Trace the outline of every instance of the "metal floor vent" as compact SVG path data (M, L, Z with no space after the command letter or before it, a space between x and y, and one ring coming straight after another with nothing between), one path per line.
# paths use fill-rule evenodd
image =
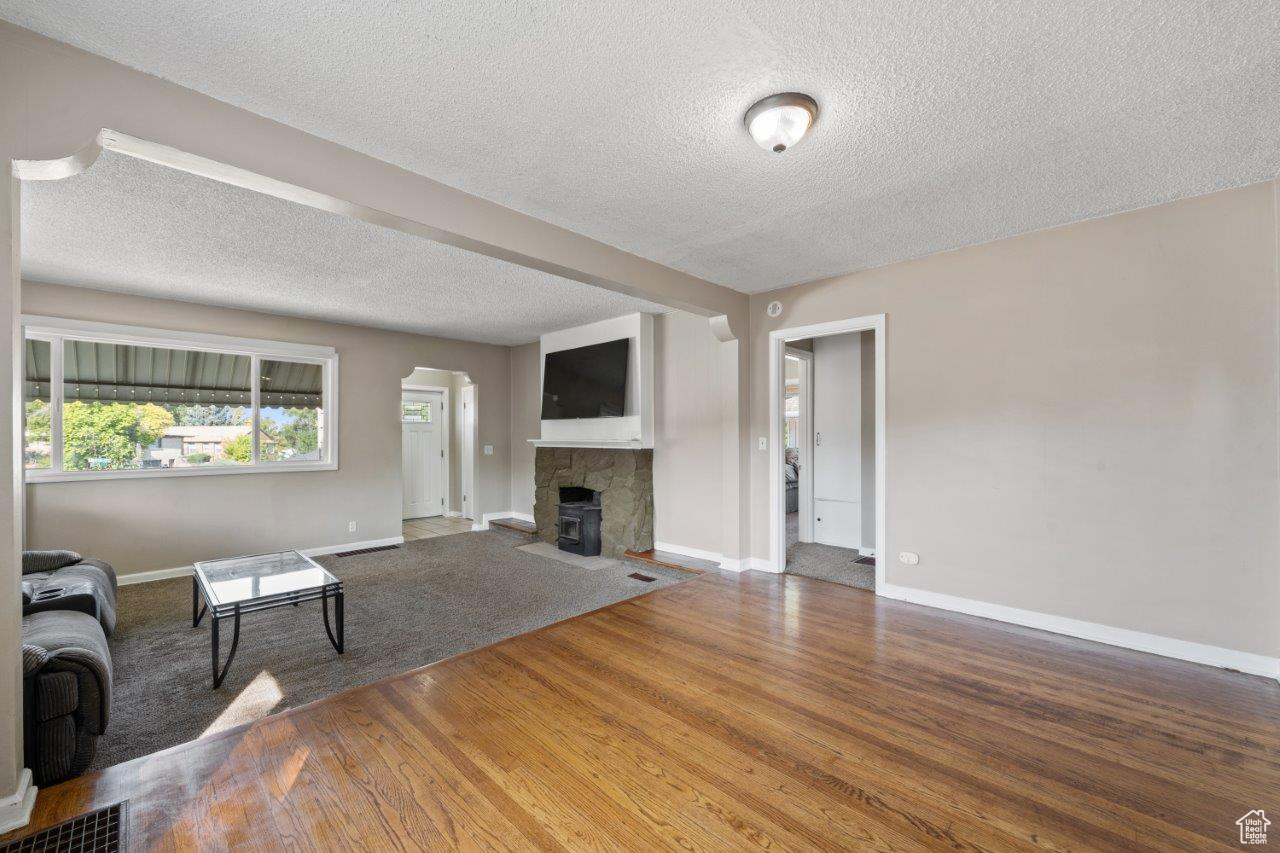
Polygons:
M0 845L0 853L92 853L116 853L127 850L125 801L78 816L55 826L44 829L16 840Z
M342 558L359 555L399 549L400 545L386 545L334 553L336 556Z
M657 578L636 572L637 573L630 573L627 577L644 582L654 582Z

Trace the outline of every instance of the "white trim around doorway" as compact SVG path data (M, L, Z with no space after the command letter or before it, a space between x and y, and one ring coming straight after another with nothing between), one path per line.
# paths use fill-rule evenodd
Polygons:
M473 383L460 387L461 422L462 434L461 438L462 504L460 508L463 517L470 518L473 522L472 530L487 529L478 509L479 503L479 481L478 458L480 454L478 424L479 419L478 402L478 386Z
M875 498L876 522L876 594L881 596L886 588L885 569L885 555L893 552L887 547L886 500L887 467L886 440L886 376L886 315L878 314L797 327L772 330L769 334L769 465L770 501L769 526L770 558L767 566L753 567L781 573L786 567L785 514L785 492L782 473L784 459L783 436L782 386L786 341L873 330L876 358L875 373L876 427L875 449L876 459Z

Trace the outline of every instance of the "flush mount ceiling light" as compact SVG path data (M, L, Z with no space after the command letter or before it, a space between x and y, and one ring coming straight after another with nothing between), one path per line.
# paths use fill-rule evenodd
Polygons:
M816 120L818 113L817 102L806 94L790 92L772 95L757 102L746 113L744 122L751 136L761 148L778 153L785 151L800 141Z

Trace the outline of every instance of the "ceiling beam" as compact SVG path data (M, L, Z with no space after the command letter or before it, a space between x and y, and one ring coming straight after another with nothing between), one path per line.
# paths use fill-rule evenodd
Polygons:
M0 21L0 136L16 140L16 158L27 161L24 178L59 178L76 172L92 162L95 147L107 148L350 215L514 263L705 316L745 317L749 301L744 294L700 279L176 85Z

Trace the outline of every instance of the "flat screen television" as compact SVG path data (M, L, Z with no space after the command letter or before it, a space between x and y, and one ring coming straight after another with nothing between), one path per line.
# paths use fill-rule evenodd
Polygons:
M548 353L545 357L541 416L542 420L557 420L620 417L624 416L630 339L624 339Z

